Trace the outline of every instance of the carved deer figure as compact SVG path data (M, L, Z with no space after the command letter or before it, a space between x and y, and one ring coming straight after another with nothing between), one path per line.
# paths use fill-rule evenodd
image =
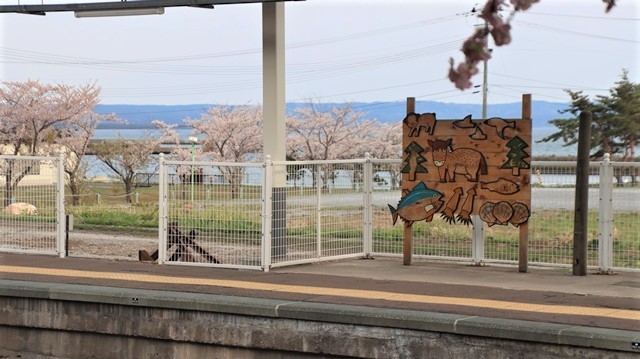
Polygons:
M409 137L418 137L422 128L424 128L428 135L432 135L435 127L436 121L436 113L423 113L422 115L414 113L408 113L403 122L410 130L408 134Z
M431 148L433 164L438 168L440 182L455 182L456 174L464 175L469 182L477 182L480 174L487 175L487 165L486 160L480 151L472 149L462 148L453 150L452 145L452 139L445 140L427 140Z

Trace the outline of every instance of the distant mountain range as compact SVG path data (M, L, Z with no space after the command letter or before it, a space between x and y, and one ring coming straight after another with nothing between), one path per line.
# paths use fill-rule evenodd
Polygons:
M182 126L184 118L198 119L205 113L207 109L217 105L207 104L177 105L105 105L101 104L96 107L95 112L103 114L115 113L120 118L126 120L127 124L105 122L100 125L100 129L151 128L151 121L160 120L166 123ZM482 108L481 104L469 104L447 103L428 101L416 101L416 113L435 112L438 119L461 119L470 114L475 118L481 118ZM375 102L369 103L357 102L352 103L354 110L364 112L367 119L376 119L381 122L401 121L404 117L406 112L406 102ZM554 127L548 122L553 119L569 117L565 114L560 114L559 110L566 109L570 104L542 101L533 101L532 106L533 128ZM521 118L521 102L505 104L493 104L488 106L488 117ZM287 113L293 112L297 108L309 106L307 103L294 102L286 104ZM343 103L325 103L318 105L321 110L344 105Z

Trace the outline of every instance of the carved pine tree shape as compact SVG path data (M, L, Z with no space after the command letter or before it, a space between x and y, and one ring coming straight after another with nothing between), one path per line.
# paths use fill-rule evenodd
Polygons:
M428 160L420 154L425 151L420 145L415 142L411 142L404 150L406 155L403 162L404 166L401 170L401 173L408 173L410 182L416 180L416 173L428 173L428 169L421 164Z
M511 149L507 154L507 161L500 167L503 169L512 169L512 173L515 177L520 175L520 169L530 169L530 164L524 159L529 157L529 154L523 149L529 147L527 143L523 141L519 136L515 136L505 145Z

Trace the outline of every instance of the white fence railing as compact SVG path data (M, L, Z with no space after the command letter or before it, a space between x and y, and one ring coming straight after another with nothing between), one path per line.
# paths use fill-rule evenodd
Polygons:
M401 225L393 226L388 204L396 205L400 198L400 160L361 159L337 161L234 163L171 161L161 159L159 182L159 239L159 263L211 266L265 270L273 267L360 256L402 256L403 230ZM65 255L63 158L54 157L0 156L0 194L5 207L13 203L27 203L37 207L37 216L30 213L11 214L7 208L0 215L0 251ZM640 163L612 162L606 161L590 163L589 193L588 267L603 271L640 269ZM529 221L529 264L571 267L575 192L575 162L532 161L532 214ZM484 263L518 264L518 229L510 226L477 226L451 225L436 216L431 223L414 223L413 255L415 259L440 259Z
M24 253L54 254L64 257L65 253L64 229L65 225L64 208L64 187L63 156L58 157L16 156L0 155L0 198L2 202L2 210L0 214L0 251Z
M388 204L395 205L401 197L399 160L365 159L339 161L275 162L244 164L163 161L161 176L161 249L174 248L162 256L164 263L202 263L206 265L259 268L266 270L273 267L358 256L402 255L402 225L392 225ZM606 161L591 163L590 185L589 266L605 271L616 269L640 270L640 187L638 183L640 167L639 163L618 163ZM529 224L529 262L534 265L571 266L575 191L575 162L532 162L532 214ZM414 223L414 258L440 259L486 263L518 263L518 229L510 226L476 227L450 224L436 217L432 223ZM194 229L195 237L176 240L171 223L177 223L182 236ZM194 240L220 263L215 263L187 244Z

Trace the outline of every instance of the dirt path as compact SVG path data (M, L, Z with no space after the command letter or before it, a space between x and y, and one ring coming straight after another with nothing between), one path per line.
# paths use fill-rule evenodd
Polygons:
M158 237L151 234L148 236L141 236L140 234L120 233L105 233L90 231L75 231L69 234L69 255L80 257L106 257L118 260L138 260L138 250L145 250L150 253L158 249Z

